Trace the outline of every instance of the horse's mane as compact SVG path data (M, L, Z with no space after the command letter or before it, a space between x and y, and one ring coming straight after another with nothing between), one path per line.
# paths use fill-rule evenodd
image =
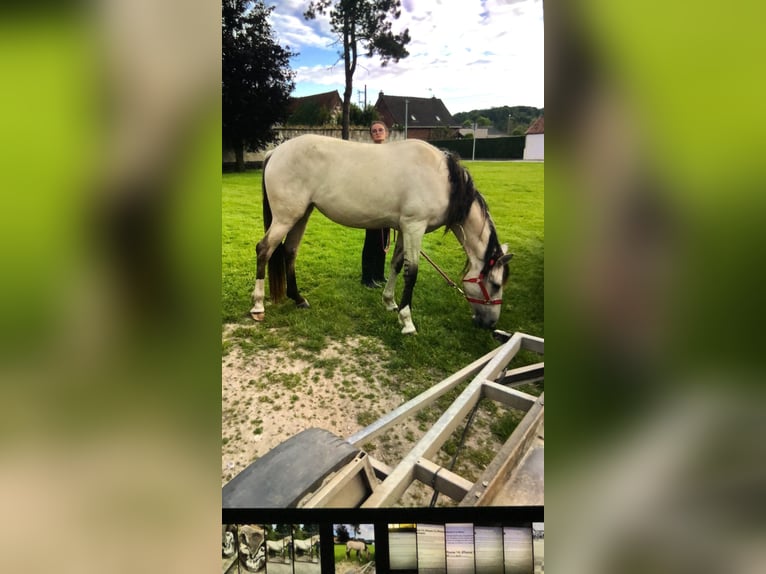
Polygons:
M490 235L485 254L482 274L486 275L496 259L502 256L502 251L495 227L489 213L486 201L475 187L471 175L460 163L454 153L445 153L449 173L450 193L445 233L454 226L462 224L466 219L473 204L477 203L489 227ZM468 270L469 264L467 260L463 272L464 273Z
M480 195L474 186L472 178L467 170L459 163L459 160L454 153L445 153L449 173L450 189L450 193L446 226L448 229L454 225L458 225L463 223L467 217L472 205ZM482 199L480 205L483 205L486 211L486 204Z

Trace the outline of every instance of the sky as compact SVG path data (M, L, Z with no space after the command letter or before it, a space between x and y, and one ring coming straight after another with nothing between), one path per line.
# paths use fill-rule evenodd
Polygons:
M381 68L379 57L360 56L354 79L352 103L363 106L365 85L368 104L373 105L381 90L387 95L440 98L452 114L504 106L523 106L544 107L544 29L542 0L402 0L401 17L393 23L392 31L396 34L408 27L411 41L407 46L410 56ZM275 5L270 21L277 41L300 55L291 59L291 67L296 72L294 96L299 97L335 90L342 96L345 87L343 63L338 54L338 46L325 15L309 21L302 18L310 0L265 0L266 5Z
M355 535L353 528L350 524L346 524L348 531L352 538L360 538L366 540L374 540L375 537L374 532L374 524L359 524L361 532L359 535ZM338 525L339 524L335 524L332 532L336 533Z

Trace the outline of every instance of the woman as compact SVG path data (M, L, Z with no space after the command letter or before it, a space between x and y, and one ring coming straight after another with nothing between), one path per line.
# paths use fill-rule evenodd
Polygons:
M362 274L361 283L370 289L380 287L385 283L386 279L384 274L386 253L389 245L390 231L387 227L383 229L367 229L362 254ZM385 142L388 134L386 126L382 121L374 121L370 127L370 134L374 144L381 144Z

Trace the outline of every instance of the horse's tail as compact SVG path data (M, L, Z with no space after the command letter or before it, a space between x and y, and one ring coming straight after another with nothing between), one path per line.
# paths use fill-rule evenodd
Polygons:
M285 255L283 243L280 242L270 258L268 264L268 272L270 296L273 303L278 303L285 299L286 293L286 268ZM264 230L268 231L272 223L272 212L268 197L265 179L267 167L271 156L271 151L265 155L263 168L262 189L262 199Z

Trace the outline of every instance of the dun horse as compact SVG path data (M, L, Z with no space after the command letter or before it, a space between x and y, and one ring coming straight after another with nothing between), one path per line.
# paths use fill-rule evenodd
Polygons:
M290 537L288 536L278 540L267 540L266 543L268 553L271 555L271 553L278 554L284 560L286 551L289 558L290 550Z
M318 554L317 548L319 543L320 536L316 534L307 539L293 539L293 548L295 553L300 552L303 554L307 554L313 558L315 552Z
M256 321L263 321L266 267L268 263L270 292L273 303L280 302L286 293L299 307L308 308L309 302L299 293L295 275L296 255L310 215L315 208L336 223L355 228L393 228L399 230L388 279L383 292L383 303L388 310L398 310L403 334L416 333L411 311L423 235L444 226L455 234L467 256L463 279L465 296L472 307L474 324L483 328L492 329L499 319L503 288L508 276L507 262L511 257L505 245L501 245L484 199L474 186L471 176L455 158L420 140L408 140L381 145L357 143L314 135L304 135L285 142L266 157L263 176L263 208L266 233L256 246L257 266L251 314ZM404 269L404 287L399 306L394 299L396 279Z
M367 545L364 541L354 540L349 540L346 544L346 558L350 560L350 555L352 550L356 550L358 560L360 557L360 552L364 553L364 558L367 559L369 557Z

